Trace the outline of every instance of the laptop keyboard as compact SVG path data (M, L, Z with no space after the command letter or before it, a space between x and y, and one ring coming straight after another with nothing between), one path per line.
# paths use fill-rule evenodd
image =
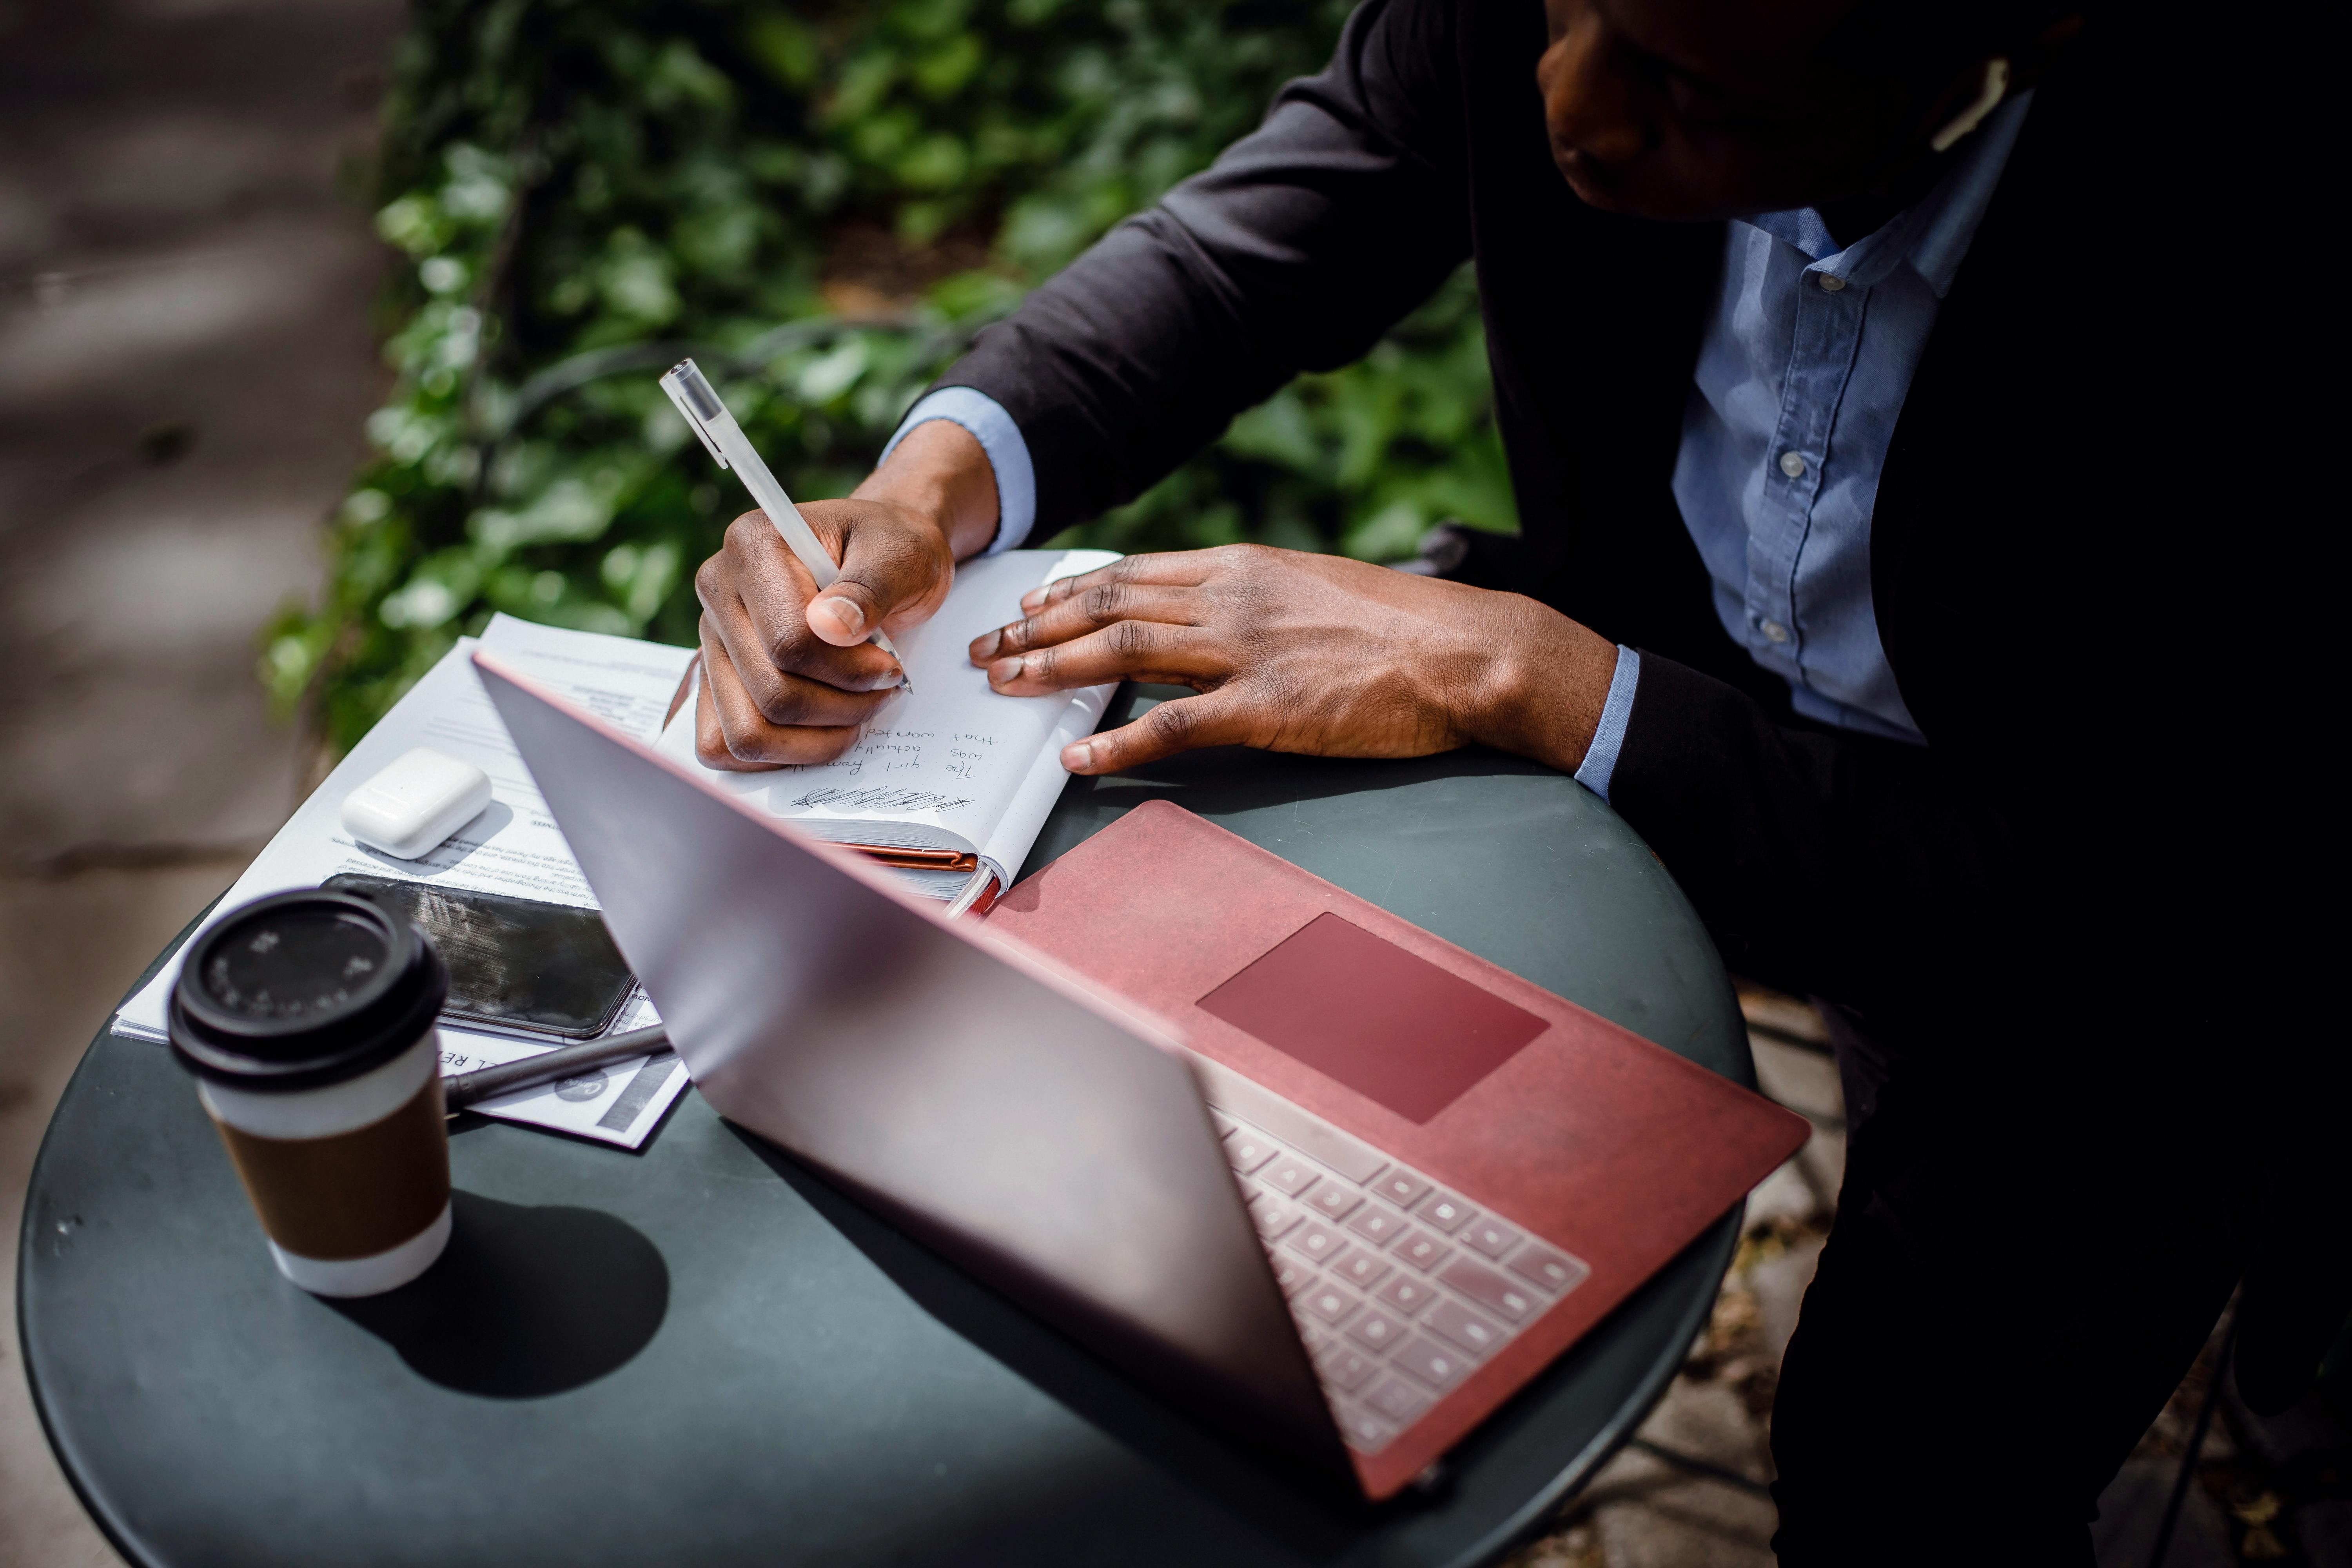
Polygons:
M1213 1090L1210 1105L1224 1146L1344 1440L1360 1453L1376 1453L1590 1274L1583 1261L1539 1241L1289 1102L1250 1098L1251 1120ZM1279 1120L1286 1141L1257 1123Z

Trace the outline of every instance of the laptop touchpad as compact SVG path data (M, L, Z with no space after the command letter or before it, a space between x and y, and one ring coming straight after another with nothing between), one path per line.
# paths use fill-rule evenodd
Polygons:
M1318 917L1198 1001L1201 1008L1415 1122L1426 1122L1549 1027L1546 1021L1328 911Z

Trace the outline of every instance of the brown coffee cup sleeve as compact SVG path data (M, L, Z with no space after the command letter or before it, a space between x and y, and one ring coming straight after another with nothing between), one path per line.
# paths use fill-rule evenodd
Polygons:
M282 1140L259 1137L215 1120L268 1237L287 1252L322 1262L372 1257L410 1240L431 1224L448 1202L450 1191L446 1134L438 1077L432 1077L404 1105L373 1124L315 1140Z

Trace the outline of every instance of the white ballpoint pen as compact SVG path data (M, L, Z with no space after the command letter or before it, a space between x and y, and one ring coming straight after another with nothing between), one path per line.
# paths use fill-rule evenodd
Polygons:
M682 361L660 378L660 385L720 467L733 470L788 546L814 578L820 592L835 584L840 573L837 566L692 359ZM878 626L866 639L899 661L903 690L911 693L911 685L904 677L905 660Z

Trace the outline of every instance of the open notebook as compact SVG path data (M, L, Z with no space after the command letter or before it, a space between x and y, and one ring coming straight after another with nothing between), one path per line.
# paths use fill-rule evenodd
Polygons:
M1021 617L1021 595L1040 584L1092 571L1118 558L1108 552L1021 550L963 563L942 609L920 627L894 637L913 689L883 705L849 752L834 763L747 773L703 769L695 758L693 703L684 704L660 737L660 751L698 769L713 783L814 835L839 843L972 856L1002 888L1011 884L1067 778L1058 757L1063 747L1094 731L1116 687L1110 684L1044 697L1013 698L994 692L966 654L971 639ZM902 868L911 891L951 900L971 877L969 868Z

